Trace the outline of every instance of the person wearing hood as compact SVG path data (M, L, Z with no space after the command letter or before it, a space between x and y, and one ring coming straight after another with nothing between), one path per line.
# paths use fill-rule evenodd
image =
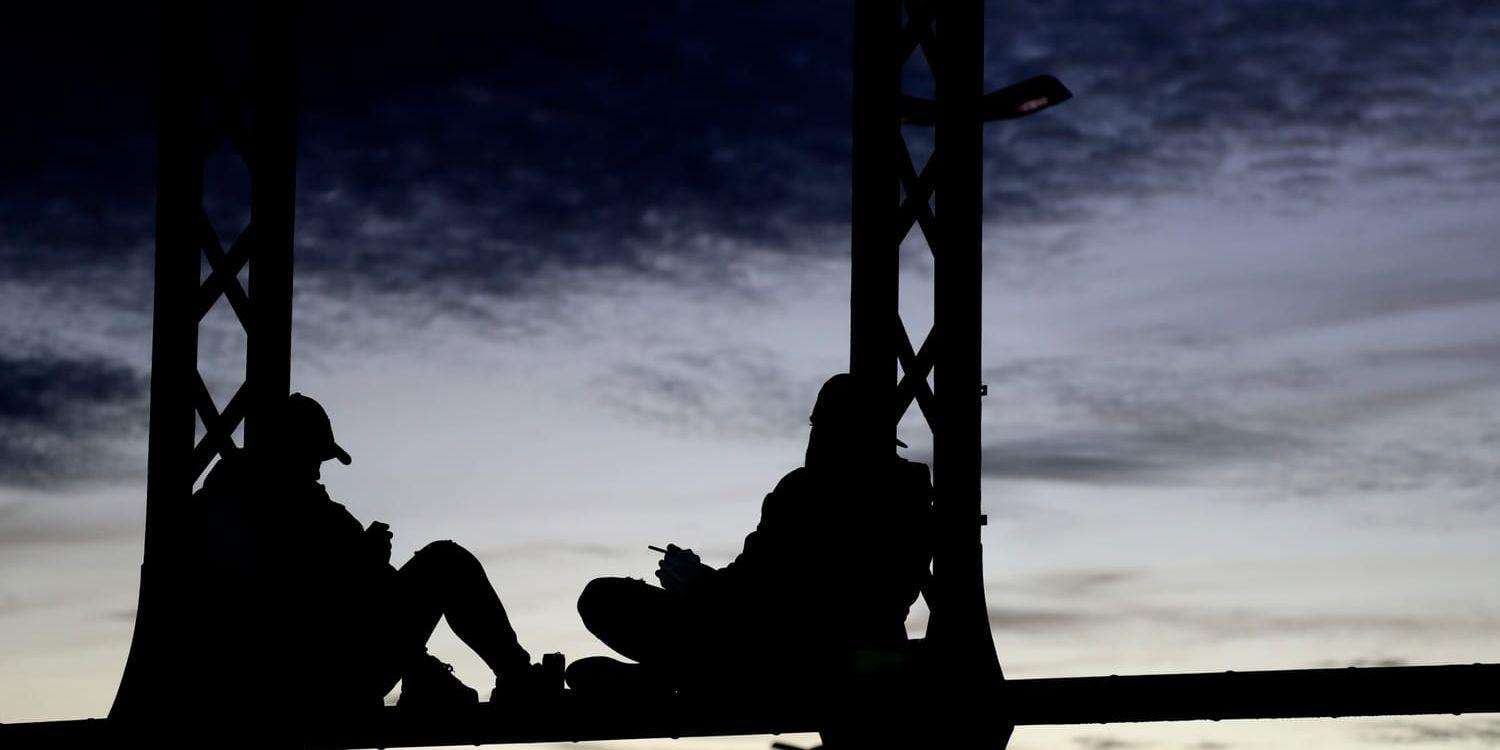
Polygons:
M588 583L577 603L584 625L605 644L636 664L600 657L579 660L567 670L568 683L576 689L645 682L665 687L770 678L791 668L829 675L850 669L861 650L898 648L906 639L904 621L928 574L932 551L930 535L932 491L927 466L900 458L892 449L871 448L855 378L839 373L823 384L810 417L811 428L804 464L784 476L763 502L759 524L746 538L741 554L720 570L707 565L691 550L668 544L656 573L660 586L629 578L600 578Z

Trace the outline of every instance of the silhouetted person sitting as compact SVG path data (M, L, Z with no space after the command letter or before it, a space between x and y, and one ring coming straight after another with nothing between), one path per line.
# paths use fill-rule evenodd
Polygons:
M494 670L496 684L491 699L561 688L561 656L549 657L546 667L530 663L480 562L460 545L446 540L428 544L398 569L390 565L392 532L383 522L363 526L344 506L332 500L319 480L321 463L333 459L348 465L352 459L335 441L326 411L312 398L292 393L262 445L270 447L261 458L239 450L225 456L210 473L197 496L199 527L190 532L204 543L203 555L217 572L221 614L228 614L232 650L239 652L241 678L309 708L332 710L374 707L400 680L402 707L428 708L475 703L478 695L452 674L452 668L427 653L425 644L440 618Z
M702 685L750 687L772 678L849 674L862 651L900 648L906 639L904 620L920 590L930 562L931 485L926 465L903 460L890 449L863 455L853 377L840 373L824 384L810 418L812 427L804 466L787 474L764 500L760 522L735 560L720 570L704 565L692 551L669 545L656 573L661 587L631 578L599 578L586 585L577 606L587 628L615 651L639 663L634 666L600 656L581 660L568 668L568 683L576 689L607 689L633 685L672 689Z

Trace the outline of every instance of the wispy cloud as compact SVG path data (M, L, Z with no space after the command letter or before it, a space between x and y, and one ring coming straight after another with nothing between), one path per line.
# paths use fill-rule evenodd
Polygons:
M1146 625L1166 632L1189 633L1221 640L1271 637L1285 635L1328 637L1360 633L1378 633L1414 638L1435 632L1462 632L1480 635L1500 625L1496 618L1437 615L1430 617L1392 615L1376 613L1353 614L1279 613L1256 610L1189 605L1145 604L1133 605L1114 602L1080 602L1076 608L1040 610L991 608L990 624L998 630L1046 633L1094 631ZM1400 664L1401 660L1383 659L1366 666Z
M657 350L624 357L625 362L599 376L597 386L604 399L619 412L669 428L686 428L736 434L766 434L783 436L804 430L819 383L796 377L778 354L767 349L737 347Z
M1167 480L1216 462L1256 459L1277 448L1292 449L1274 436L1209 422L1151 430L1133 430L1129 427L1048 435L989 442L983 448L981 470L985 476L1001 479L1041 479L1083 482L1123 483Z
M1079 736L1072 738L1073 744L1084 750L1128 750L1148 746L1148 743L1107 736Z
M1500 746L1500 721L1490 719L1461 721L1449 720L1441 722L1413 721L1380 722L1359 734L1364 741L1385 744L1433 744L1452 743L1471 744L1484 747Z
M1414 642L1434 634L1480 637L1500 626L1500 619L1483 612L1411 612L1398 609L1351 611L1330 606L1324 608L1265 603L1253 607L1191 601L1190 589L1161 576L1126 570L1061 570L1032 576L988 582L991 627L1000 632L1048 637L1097 637L1104 632L1146 628L1169 637L1221 641L1266 639L1286 636L1328 638L1376 635L1392 638L1396 642ZM1308 664L1323 667L1370 666L1398 666L1407 662L1399 657L1383 656L1361 660Z
M1083 625L1089 616L1077 611L1027 609L991 606L988 615L990 626L994 629L1014 632L1019 631L1054 632Z
M665 271L658 257L704 259L701 268L731 268L745 245L819 256L842 249L848 213L849 10L846 4L674 5L657 9L645 25L634 11L594 3L583 13L538 3L501 11L451 3L414 7L385 3L320 5L304 14L298 269L306 291L381 304L406 291L401 309L415 318L485 313L472 298L542 293L549 269L607 267L651 276ZM990 83L1044 71L1058 72L1080 95L1066 107L1025 122L990 127L988 211L1011 226L1065 225L1164 196L1214 192L1291 209L1354 185L1385 184L1405 193L1468 189L1497 179L1491 103L1500 12L1463 4L1386 3L1379 12L1348 13L1342 4L1245 2L1218 7L1074 1L1009 5L988 19ZM100 303L130 308L149 295L152 171L149 65L155 31L149 13L118 13L109 21L133 34L98 33L98 48L131 63L103 78L66 65L51 71L59 80L20 91L36 116L2 146L15 175L0 187L0 268L8 277L100 290ZM243 180L230 168L210 170L210 212L230 215ZM42 15L41 29L5 54L48 57L47 31L68 28L69 18ZM120 115L109 129L88 129L100 100ZM1047 471L1108 470L1116 465L1072 459ZM1367 47L1388 50L1384 55L1348 54Z
M110 440L138 433L144 426L145 378L133 369L109 360L93 358L60 358L37 354L25 356L0 355L0 483L24 486L50 485L70 480L110 475L122 468Z

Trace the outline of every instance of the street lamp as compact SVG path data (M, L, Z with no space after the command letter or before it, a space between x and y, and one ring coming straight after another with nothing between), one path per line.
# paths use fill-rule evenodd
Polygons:
M1021 118L1066 101L1072 97L1072 93L1055 77L1050 75L1040 75L1019 82L990 93L981 98L978 110L983 121L988 122ZM900 116L904 124L927 126L936 125L936 101L906 95L902 95L900 103Z

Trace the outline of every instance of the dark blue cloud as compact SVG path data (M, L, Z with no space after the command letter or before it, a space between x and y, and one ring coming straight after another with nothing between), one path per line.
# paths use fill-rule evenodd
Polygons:
M303 11L298 269L331 289L380 288L502 292L524 285L540 268L603 265L644 268L651 253L702 254L710 239L805 252L841 235L848 209L850 6L846 3L659 3L649 6L529 2L480 5L385 2L307 4ZM1067 106L1026 121L989 127L987 210L1007 223L1046 222L1087 217L1100 201L1202 191L1216 175L1238 170L1250 187L1291 205L1310 204L1338 189L1342 174L1403 185L1479 189L1500 177L1494 94L1500 86L1500 12L1492 3L1403 0L1352 9L1345 3L1250 0L1220 4L1069 1L995 4L987 27L991 86L1041 72L1056 72L1079 94ZM31 73L6 83L12 111L1 150L8 167L0 191L0 268L10 275L100 284L100 266L132 272L109 283L149 283L155 11L62 9L14 23L1 63ZM211 170L211 194L241 184L232 168ZM214 207L227 242L236 231L229 199ZM220 10L214 42L224 48L236 14ZM1237 149L1253 152L1247 164L1231 163Z
M611 4L381 2L308 4L303 9L297 269L305 290L357 300L368 291L393 291L431 317L476 308L470 301L526 289L546 269L608 267L655 274L685 265L654 263L662 254L728 266L745 246L795 253L842 251L848 211L850 4L662 2L648 7ZM1226 174L1284 206L1308 206L1352 181L1403 186L1408 192L1492 190L1499 177L1500 8L1488 3L1403 0L1354 9L1343 3L1246 0L1223 4L1068 1L993 4L987 28L990 85L1053 71L1078 93L1067 105L1028 120L989 126L987 211L1011 225L1087 218L1103 204L1206 191ZM0 279L79 293L68 296L144 315L150 290L157 26L155 8L28 7L0 32L3 97L12 116L0 119ZM1220 431L1227 443L1208 455L1191 452L1206 428L1189 416L1175 421L1152 417L1117 435L1063 429L1032 444L998 446L989 471L1000 476L1098 480L1157 476L1197 461L1221 461L1261 447L1257 434ZM678 384L697 366L684 359L628 373L640 392L662 394L643 416L675 420L693 400L719 396ZM236 235L245 178L233 159L220 154L209 165L209 208L226 243ZM217 10L214 49L226 49L236 9ZM710 285L713 275L694 272L683 283Z
M123 469L113 439L142 432L145 426L146 378L128 366L95 358L66 358L40 355L22 356L0 354L0 484L29 486L110 475Z
M492 14L442 5L367 15L344 45L309 52L305 128L304 231L318 243L302 255L307 266L401 287L443 282L508 289L547 265L635 264L652 252L702 254L702 235L798 251L839 245L805 240L837 237L847 218L850 16L848 4L757 3L748 7L680 1L651 8L598 5L587 10L538 2ZM1342 3L1239 2L1207 9L1196 3L1078 2L996 4L988 25L991 86L1042 72L1057 72L1080 96L1067 106L1030 120L989 127L987 210L1006 222L1050 222L1089 216L1100 201L1202 192L1216 175L1238 170L1247 186L1297 206L1329 196L1349 171L1379 172L1415 191L1436 181L1488 180L1482 168L1416 171L1405 150L1437 149L1462 162L1494 152L1495 113L1482 92L1496 88L1500 11L1473 3L1396 2L1352 11ZM1384 148L1367 162L1347 156L1349 146ZM1237 150L1251 152L1248 166L1230 163Z
M669 3L644 11L600 4L586 11L538 3L492 15L458 7L384 18L319 74L310 74L331 51L309 52L310 82L304 94L304 229L319 241L304 257L311 267L356 271L382 267L400 285L461 275L507 285L535 268L558 264L632 263L667 235L705 232L786 245L811 226L838 220L847 212L848 8L793 9L789 4L736 5Z
M61 2L10 7L0 30L0 108L7 112L0 120L0 277L50 283L67 274L73 283L94 285L134 263L138 267L149 242L152 213L156 46L152 8L126 4ZM127 281L139 285L145 277L138 274Z

